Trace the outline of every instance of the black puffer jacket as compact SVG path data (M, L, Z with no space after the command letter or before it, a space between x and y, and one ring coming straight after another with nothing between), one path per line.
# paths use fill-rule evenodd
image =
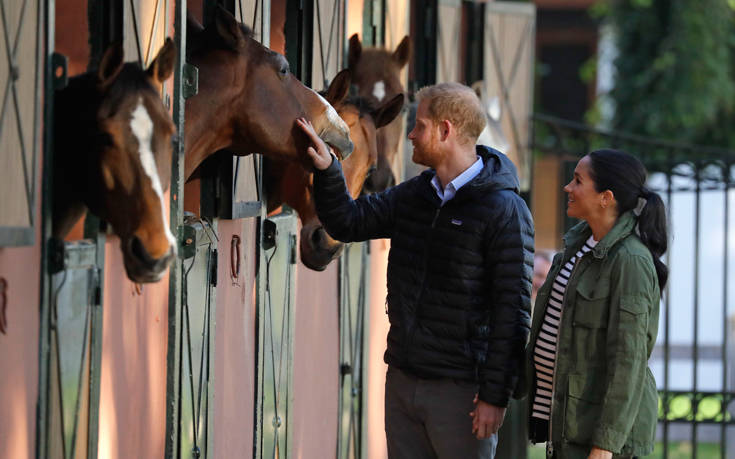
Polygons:
M314 176L316 209L320 218L330 236L344 242L381 238L391 238L387 279L388 294L386 303L390 322L385 362L423 378L447 377L479 381L479 399L497 406L506 406L518 382L530 325L530 302L533 256L533 222L527 207L518 194L519 185L514 165L505 155L486 147L478 147L477 152L483 159L484 167L481 173L458 191L455 197L443 206L430 182L436 172L432 170L379 194L362 197L353 201L348 195L338 161Z

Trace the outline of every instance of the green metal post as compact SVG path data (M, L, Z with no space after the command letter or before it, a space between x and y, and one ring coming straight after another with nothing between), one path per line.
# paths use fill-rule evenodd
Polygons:
M184 162L185 147L184 142L185 102L183 93L184 83L184 68L186 56L186 0L176 0L174 13L175 41L177 48L177 61L174 76L174 91L173 118L179 135L173 149L171 169L170 210L170 223L172 232L176 235L180 251L182 246L183 208ZM180 307L182 295L182 265L178 258L171 266L169 278L168 339L167 352L167 381L165 457L179 457L179 392L181 376L181 322Z
M49 334L50 289L51 279L49 264L50 240L52 233L52 195L53 185L52 181L53 151L52 145L53 133L53 110L54 74L53 51L55 47L55 0L48 0L38 9L43 10L44 18L44 26L39 28L44 34L43 60L44 64L43 76L44 88L43 157L42 202L41 204L42 214L40 229L41 233L40 313L39 334L39 376L38 399L36 413L36 458L48 458L48 437L49 363L50 359Z

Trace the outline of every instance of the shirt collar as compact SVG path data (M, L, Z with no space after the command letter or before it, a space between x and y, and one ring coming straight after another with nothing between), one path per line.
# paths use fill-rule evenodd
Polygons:
M460 188L468 183L482 171L483 167L483 161L481 157L477 155L477 160L469 167L454 179L443 189L442 189L440 181L436 173L432 179L431 183L442 203L443 204L453 198L456 193Z

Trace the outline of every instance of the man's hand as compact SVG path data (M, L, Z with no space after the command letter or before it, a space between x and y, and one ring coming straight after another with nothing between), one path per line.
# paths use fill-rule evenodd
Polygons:
M611 459L613 455L614 454L610 451L609 451L593 446L588 457L588 459Z
M312 146L309 146L307 150L308 155L311 157L314 167L319 170L325 170L331 165L333 158L332 154L330 152L330 147L318 136L311 123L311 122L302 117L295 120L297 124L312 142Z
M479 439L485 439L496 433L502 425L506 409L489 404L480 400L476 394L473 402L476 406L474 410L469 414L473 418L472 427L472 433Z

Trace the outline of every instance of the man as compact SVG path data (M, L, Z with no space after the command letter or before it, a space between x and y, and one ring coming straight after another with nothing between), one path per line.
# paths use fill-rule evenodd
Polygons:
M341 241L359 241L375 238L391 238L387 278L388 290L386 305L390 322L385 359L389 366L386 381L385 418L389 457L396 458L492 458L508 401L518 384L528 332L533 254L533 223L527 207L518 194L519 183L513 164L502 154L487 147L474 145L485 124L484 112L474 92L461 84L445 83L419 90L416 124L409 136L414 148L413 160L432 169L385 192L352 200L347 192L339 164L305 119L296 121L315 145L307 149L315 167L314 194L317 213L329 235Z

